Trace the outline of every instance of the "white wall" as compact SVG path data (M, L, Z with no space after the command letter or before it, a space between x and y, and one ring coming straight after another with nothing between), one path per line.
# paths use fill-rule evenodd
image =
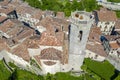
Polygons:
M22 58L12 54L4 50L0 52L0 60L3 59L4 56L4 58L7 63L10 62L14 63L14 64L22 69L26 69L25 70L33 72L37 74L37 75L41 75L42 73L42 71L34 66L31 66L30 63L22 59Z
M107 22L98 22L97 27L100 27L103 34L108 35L106 34L110 35L112 30L115 25L115 22L111 21L108 22L110 24L106 24ZM107 27L107 28L104 27L108 26Z
M30 64L26 61L22 59L22 58L12 54L4 50L0 52L0 56L5 58L6 62L15 62L13 63L23 68L27 68L25 67L28 66L30 67Z
M120 3L115 3L111 2L113 3L109 2L100 2L99 0L98 4L110 9L115 10L120 10Z
M109 55L113 55L117 57L120 57L120 55L116 52L119 51L120 53L120 48L116 49L111 49L109 53Z
M26 13L27 14L19 14L18 16L18 20L23 21L27 23L32 27L34 27L36 23L37 24L40 20L39 19L31 18L31 15Z
M40 48L36 49L28 48L28 50L30 57L37 56L35 55L40 55L40 50L41 52Z
M60 61L56 60L41 60L41 64L43 72L43 74L52 73L50 74L55 74L56 72L60 72ZM57 63L53 65L48 65L44 64L44 61L52 61Z
M37 26L37 30L42 33L42 32L46 31L46 28L42 26Z

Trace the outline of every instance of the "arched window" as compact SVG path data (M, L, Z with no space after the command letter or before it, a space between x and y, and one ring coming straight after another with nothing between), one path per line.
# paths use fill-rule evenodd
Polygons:
M79 31L79 35L78 36L81 42L82 38L83 31Z

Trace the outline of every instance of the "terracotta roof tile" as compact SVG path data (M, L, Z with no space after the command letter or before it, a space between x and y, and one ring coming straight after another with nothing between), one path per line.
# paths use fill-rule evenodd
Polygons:
M0 16L0 22L2 22L8 18L4 16Z
M104 51L104 47L100 44L94 43L92 44L88 44L86 45L86 49L87 49L95 53L95 54L99 54L98 55L106 57L107 55L108 54Z
M0 5L3 6L7 6L9 1L7 0L3 0L5 1L0 2Z
M61 64L63 61L62 57L63 58L62 54L64 54L62 52L53 48L49 48L42 50L40 56L41 59L43 59L47 60L45 59L50 60L60 60Z
M105 35L105 38L109 41L114 41L118 39L120 39L120 35Z
M33 40L29 38L25 40L23 44L27 46L27 48L35 48L33 49L38 48L39 48L39 46L37 42L35 42L37 41L33 39Z
M6 21L1 25L0 26L0 30L4 32L7 32L11 27L12 29L14 25L15 25L12 21L8 20Z
M56 17L62 19L66 18L65 17L65 16L64 12L57 12Z
M15 10L11 7L6 7L4 8L0 8L0 13L3 13L8 14L13 11Z
M29 52L28 54L27 46L23 44L20 44L20 45L12 49L11 52L12 53L22 58L27 61L31 60L30 59Z
M116 49L120 48L120 46L116 41L112 41L111 43L110 41L110 46L112 49Z
M116 13L113 11L108 10L105 8L101 8L98 12L97 10L98 19L101 21L116 21L117 19Z
M55 35L51 35L51 33L48 32L43 32L40 39L40 42L39 43L40 45L47 45L47 46L62 46L63 45L63 38L62 37L64 37L63 32L60 37L60 33L55 36ZM57 35L59 35L58 37ZM57 37L56 36L57 36Z
M0 39L0 51L6 49L4 50L10 51L10 49L6 42L4 41L6 40Z
M120 29L120 19L118 19L115 24L115 29Z
M40 10L36 10L36 12L35 10L31 17L37 19L39 19L39 21L42 17L43 13L44 12Z
M61 26L63 26L63 30L66 31L68 31L68 27L70 23L64 19L61 19L50 17L51 16L43 18L40 22L35 25L37 26L41 26L45 27L48 31L50 27L51 28L50 26L54 27L53 28L53 29L57 28L60 32L61 30Z
M23 29L19 31L19 34L18 32L16 37L14 37L14 39L21 40L27 38L31 36L33 36L34 30L28 28L28 29L23 28ZM27 27L25 26L24 26L22 27Z
M88 39L88 40L94 42L92 41L101 42L100 39L101 34L102 34L99 27L92 27L90 31L90 33Z

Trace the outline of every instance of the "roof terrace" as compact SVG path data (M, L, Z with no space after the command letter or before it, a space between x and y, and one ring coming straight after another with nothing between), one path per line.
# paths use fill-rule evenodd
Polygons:
M93 20L94 16L91 14L87 12L83 11L77 11L71 14L73 15L70 17L70 21L73 23L78 24L86 24L92 21L90 20Z

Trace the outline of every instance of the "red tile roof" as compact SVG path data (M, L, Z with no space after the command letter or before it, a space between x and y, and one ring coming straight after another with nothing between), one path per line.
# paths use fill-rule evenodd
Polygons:
M118 39L120 39L120 35L105 35L106 39L110 41L114 41Z
M4 50L4 49L8 51L10 51L10 49L6 42L4 41L6 40L0 39L0 51Z
M65 17L65 16L64 12L57 12L56 17L62 19L66 18Z
M9 19L6 21L1 25L0 26L0 30L6 33L9 29L10 31L10 28L13 28L15 24L10 20Z
M15 10L11 7L6 7L4 8L0 8L0 13L3 13L8 14L13 11Z
M104 47L100 44L95 43L93 44L88 44L86 45L86 49L87 49L95 53L95 54L99 54L98 55L106 57L107 55L108 54L104 51Z
M4 16L0 16L0 22L2 22L8 18Z
M60 60L61 64L63 61L63 55L62 57L63 53L62 52L56 49L52 48L49 48L42 50L40 56L41 59L50 60Z
M12 49L11 52L12 53L22 58L27 61L31 60L30 59L29 52L28 54L27 46L23 44L20 44L20 45Z
M101 34L102 35L101 31L99 27L92 27L90 31L90 33L88 39L90 41L95 42L93 41L97 42L101 42L100 39Z
M110 10L108 10L105 8L101 8L98 12L97 10L98 19L101 21L117 21L117 17L115 12Z
M120 29L120 19L118 19L115 24L115 29Z
M120 45L115 41L111 42L110 41L110 46L112 49L116 49L120 48Z
M56 62L50 61L44 61L43 63L50 66L56 64Z
M64 35L62 32L60 34L59 32L55 35L54 35L49 32L43 32L41 36L39 44L41 45L52 46L62 46L63 45L63 41Z

